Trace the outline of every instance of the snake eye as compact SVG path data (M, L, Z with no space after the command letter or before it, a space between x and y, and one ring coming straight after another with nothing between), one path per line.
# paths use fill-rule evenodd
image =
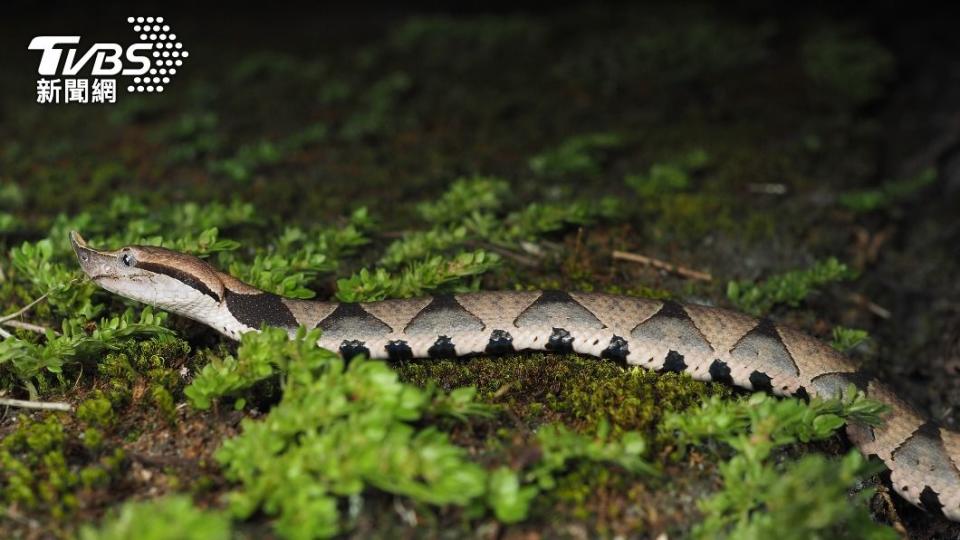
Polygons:
M129 254L125 254L121 255L120 260L122 264L128 267L132 267L135 263L135 259Z

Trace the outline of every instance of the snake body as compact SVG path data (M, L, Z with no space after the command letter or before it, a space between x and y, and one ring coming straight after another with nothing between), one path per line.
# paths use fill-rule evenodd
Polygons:
M794 329L731 311L706 306L595 293L548 291L481 292L363 303L339 303L285 298L254 288L192 256L160 248L133 246L114 251L100 251L90 248L77 233L70 236L84 272L107 290L199 321L233 339L266 325L283 328L294 334L300 326L323 329L319 344L349 357L359 354L385 359L448 358L479 354L500 354L526 350L572 352L613 360L658 371L688 372L696 380L720 382L784 396L835 397L851 384L891 408L882 426L848 425L849 438L864 454L878 456L889 469L892 488L908 502L956 521L960 520L960 433L950 431L927 419L833 348Z

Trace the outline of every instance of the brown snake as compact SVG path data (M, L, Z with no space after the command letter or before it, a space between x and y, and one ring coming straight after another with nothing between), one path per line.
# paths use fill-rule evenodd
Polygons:
M190 255L155 247L133 246L114 251L92 250L75 231L70 237L84 272L104 289L197 320L233 339L268 324L294 332L301 326L323 329L319 344L349 357L361 353L373 358L447 358L475 354L500 354L525 350L571 352L611 359L657 371L688 372L694 379L719 382L780 395L837 397L850 383L892 409L881 428L850 424L847 431L854 444L866 455L875 455L888 466L893 489L911 503L960 522L960 434L938 426L900 399L878 381L862 374L847 358L829 346L796 330L727 310L703 306L596 293L538 292L484 292L354 304L290 299L256 289Z

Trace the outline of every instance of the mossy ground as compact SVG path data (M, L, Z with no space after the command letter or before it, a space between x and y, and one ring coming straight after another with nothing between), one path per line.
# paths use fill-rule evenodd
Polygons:
M934 45L945 30L935 23L891 25L900 14L717 9L691 5L608 9L574 6L547 12L482 15L335 13L305 17L279 7L246 20L220 21L220 32L208 33L209 18L169 14L194 54L164 95L123 96L115 107L36 106L32 90L37 58L3 53L0 83L0 226L3 251L45 237L58 216L87 210L103 216L114 194L130 195L154 213L179 202L252 202L262 228L237 223L228 236L246 246L268 246L287 225L341 224L350 211L364 205L378 221L370 245L310 286L323 299L337 291L336 278L375 264L388 242L417 225L416 203L436 199L457 177L483 173L510 181L509 202L518 205L618 198L629 211L583 228L566 228L505 252L506 263L484 276L483 288L541 287L599 290L727 304L727 280L755 280L835 255L861 273L858 281L830 286L795 308L775 307L772 316L826 339L835 325L867 329L874 340L852 353L930 415L956 428L960 310L956 179L945 172L905 194L881 190L866 209L843 204L844 196L943 164L952 143L936 121L960 99L938 79L948 56ZM716 455L696 452L674 462L671 443L654 430L662 415L732 391L673 375L659 376L592 359L538 354L397 365L403 380L449 388L476 384L483 400L506 406L498 417L442 426L482 462L523 464L533 428L554 420L588 432L603 418L618 429L649 433L651 459L666 468L658 481L592 463L579 465L534 504L530 520L512 527L386 495L373 498L355 524L355 536L627 536L685 535L697 521L697 499L717 487ZM137 338L94 362L78 363L40 387L43 398L76 404L77 415L3 412L0 457L22 487L17 496L6 492L0 527L16 536L68 535L124 501L186 491L202 506L217 507L228 486L212 456L223 440L237 434L242 417L257 417L279 398L277 385L268 380L243 412L224 405L200 412L184 404L183 387L201 365L235 348L206 328L175 318L175 337ZM956 529L881 493L875 514L917 537L947 535ZM712 273L714 281L701 283L610 257L613 250L634 251ZM4 34L18 52L34 34L60 32L36 16ZM36 296L12 280L0 278L0 305L9 313ZM77 13L62 24L91 30L115 24ZM24 317L35 324L59 324L43 303ZM240 534L256 537L269 530L263 515L241 527ZM710 158L701 168L676 165L701 149ZM17 381L0 371L0 388L23 393ZM113 314L122 311L122 301L103 295ZM837 439L818 446L833 453L845 444ZM42 337L19 330L15 335L39 343ZM271 24L285 32L260 33Z

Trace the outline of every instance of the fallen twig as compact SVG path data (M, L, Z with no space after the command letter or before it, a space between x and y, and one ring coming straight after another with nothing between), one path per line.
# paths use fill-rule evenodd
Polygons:
M639 263L682 276L686 278L710 282L713 278L709 273L693 270L679 265L675 265L661 260L629 252L614 250L612 254L613 258L619 260L625 260Z
M72 411L72 407L69 403L57 402L44 402L36 401L0 398L0 406L5 406L30 409L63 411L67 412Z
M466 245L473 247L483 248L515 261L522 265L533 267L539 266L539 262L536 258L522 254L510 249L490 242L482 241L467 241Z
M46 327L22 321L12 320L8 320L4 321L0 321L0 324L6 326L30 331L42 334L45 334L47 330L52 330ZM56 336L59 332L53 331Z
M884 319L890 319L892 315L889 310L873 302L863 295L855 292L851 292L847 294L849 300L858 305L865 308L872 313L877 316Z
M20 316L27 311L40 302L47 298L48 294L49 293L45 293L39 297L17 311L13 313L0 317L0 323L3 323Z
M785 195L787 192L787 185L780 183L752 183L748 186L751 193L770 195Z

